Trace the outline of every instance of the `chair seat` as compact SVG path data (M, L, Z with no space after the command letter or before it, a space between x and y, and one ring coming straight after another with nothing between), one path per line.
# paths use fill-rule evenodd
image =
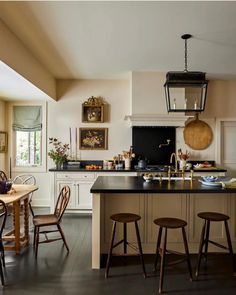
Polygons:
M198 216L203 219L211 221L224 221L229 219L229 216L226 215L221 213L215 212L200 212L199 214L198 212Z
M36 226L43 226L57 224L58 222L58 218L53 214L49 214L45 215L35 215L33 218L33 224Z
M187 224L187 222L181 219L165 217L163 218L159 218L154 220L154 223L159 226L161 227L168 228L181 228L186 226Z
M135 214L129 213L120 213L116 214L112 215L111 214L110 219L117 222L126 223L134 222L140 220L141 218L140 216Z

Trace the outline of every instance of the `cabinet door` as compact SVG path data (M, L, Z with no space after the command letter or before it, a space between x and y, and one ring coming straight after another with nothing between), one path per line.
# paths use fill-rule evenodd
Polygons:
M77 209L86 210L91 210L92 208L92 195L90 192L91 187L93 184L93 182L76 182L76 186L75 201L75 208Z
M67 209L73 209L75 206L75 193L76 189L75 182L73 181L65 181L61 180L63 181L57 181L56 190L55 201L55 205L57 200L57 199L59 195L61 189L66 185L68 185L70 187L71 191L70 199L68 204Z
M196 243L196 250L197 250L199 243L202 228L204 221L196 215L200 212L217 212L225 214L230 215L230 198L229 194L225 194L190 194L190 201L189 214L190 220L189 224L190 242L192 243ZM211 222L210 233L210 240L212 240L219 243L226 242L224 226L224 222ZM210 251L220 250L213 246L209 245Z

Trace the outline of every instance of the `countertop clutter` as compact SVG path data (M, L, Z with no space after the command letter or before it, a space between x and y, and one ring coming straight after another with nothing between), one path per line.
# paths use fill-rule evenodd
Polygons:
M99 160L83 160L85 161L69 162L64 164L62 169L52 168L48 170L52 172L58 171L73 172L93 172L97 171L104 172L146 172L159 173L168 171L168 165L147 165L144 169L137 166L132 167L128 168L124 168L124 165L118 168L114 165L109 165L105 168L103 165L103 161ZM214 166L214 161L208 161L208 165L203 164L206 161L192 161L191 164L194 171L199 172L227 172L226 168ZM190 171L190 169L185 169L186 172Z

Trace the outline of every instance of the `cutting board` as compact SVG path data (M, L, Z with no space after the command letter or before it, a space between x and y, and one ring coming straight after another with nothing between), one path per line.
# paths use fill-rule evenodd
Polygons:
M201 120L200 121L197 114L195 118L195 119L191 121L185 126L184 131L184 140L187 145L191 148L195 150L201 150L205 149L211 144L213 137L213 133L211 127L205 122Z

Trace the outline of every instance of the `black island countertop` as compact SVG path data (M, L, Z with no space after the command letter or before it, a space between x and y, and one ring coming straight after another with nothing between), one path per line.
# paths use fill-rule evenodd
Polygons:
M153 180L150 182L146 182L143 177L137 176L99 176L96 180L91 188L90 192L93 193L156 193L236 193L236 188L223 188L219 186L208 186L204 185L199 182L200 177L194 177L193 181L187 180L170 180L172 181L164 180L161 181L157 180Z
M113 172L134 172L139 173L137 172L146 173L157 173L166 172L159 169L151 168L153 169L136 169L132 168L112 169L87 169L83 167L68 167L70 166L59 169L55 168L57 167L51 168L48 170L51 172L108 172L106 173ZM205 173L214 172L227 172L227 170L223 168L219 167L212 167L212 169L208 168L208 169L201 168L195 169L192 170L195 172L207 172ZM190 170L185 170L185 172L190 172Z

